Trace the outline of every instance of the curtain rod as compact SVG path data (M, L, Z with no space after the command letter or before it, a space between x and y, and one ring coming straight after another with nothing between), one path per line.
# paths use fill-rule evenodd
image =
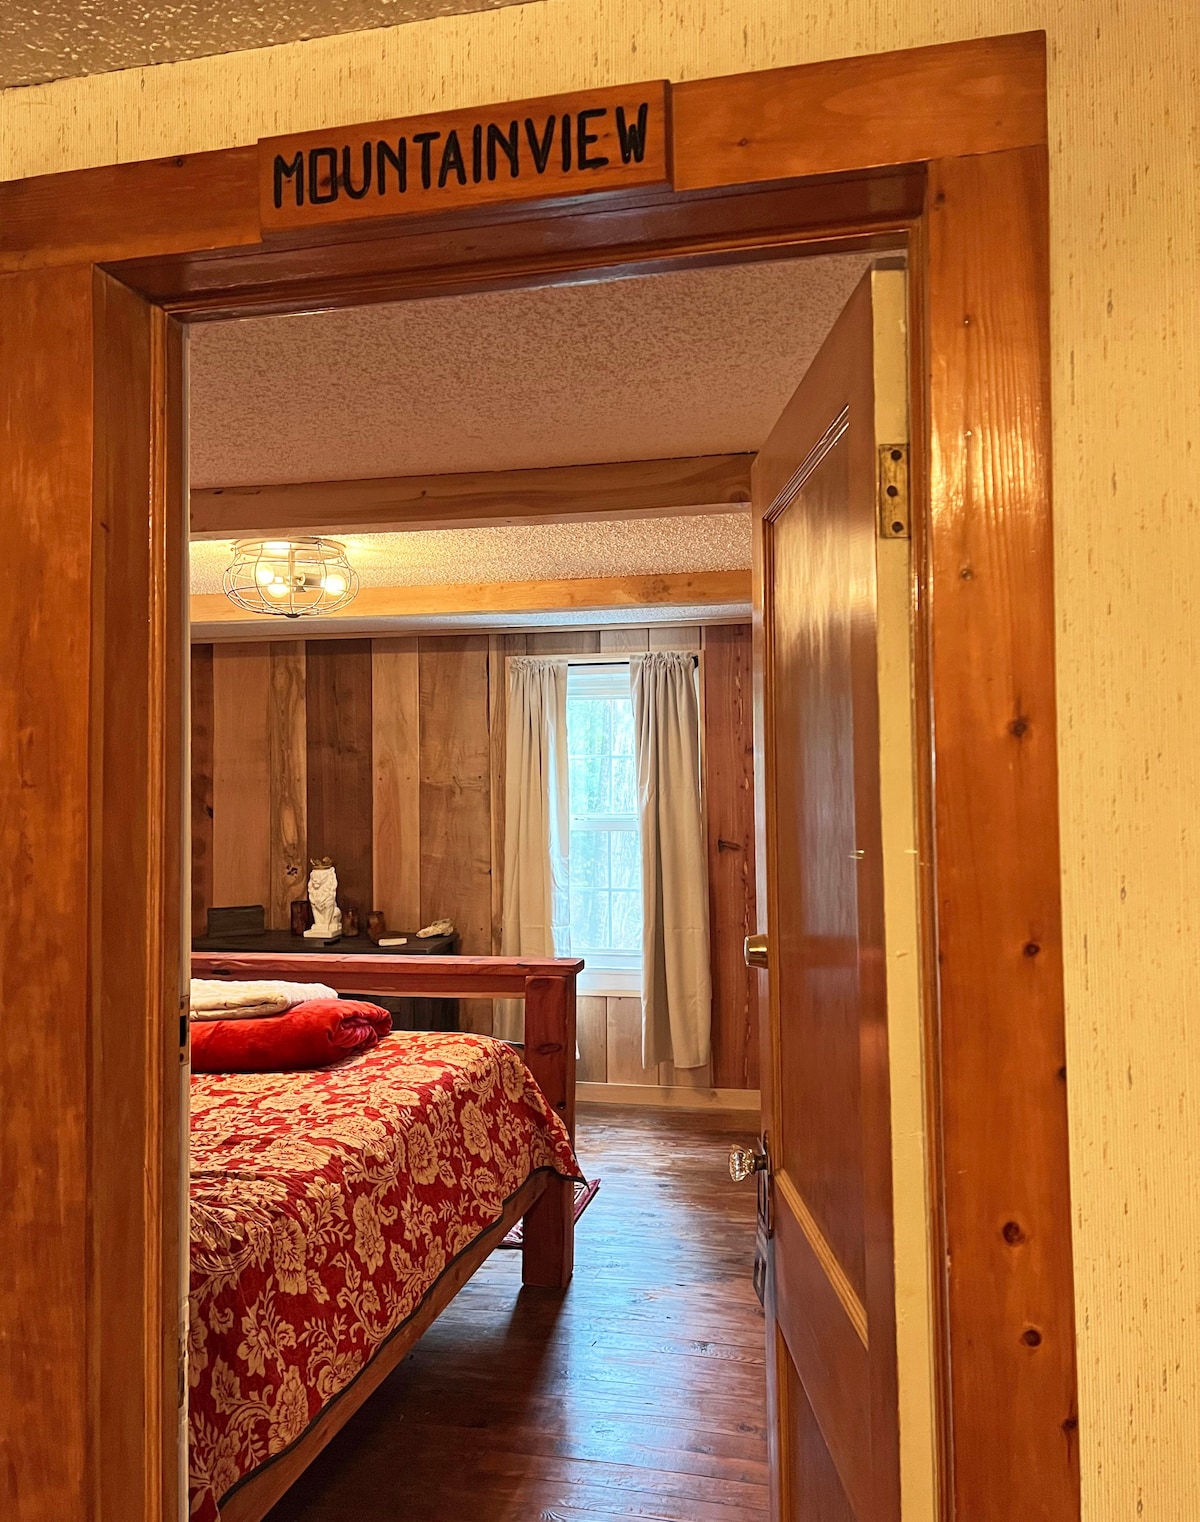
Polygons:
M700 651L693 649L669 651L653 651L633 650L614 652L555 653L513 652L505 656L506 663L514 659L526 659L557 660L569 665L595 664L600 665L614 665L627 664L630 658L637 655L674 653L689 656L694 662L698 662Z

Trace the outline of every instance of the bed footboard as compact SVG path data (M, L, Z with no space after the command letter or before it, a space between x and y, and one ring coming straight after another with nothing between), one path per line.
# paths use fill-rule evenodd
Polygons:
M584 964L579 958L538 959L503 957L409 957L385 954L248 953L194 953L191 975L205 978L280 979L323 982L346 994L448 998L522 997L525 1002L525 1063L575 1141L576 979ZM553 1177L526 1215L523 1224L523 1283L533 1287L566 1288L574 1267L574 1191L571 1181Z
M548 1100L562 1117L574 1143L575 1135L576 1016L576 973L569 976L537 975L527 978L525 996L525 1062ZM574 1248L574 1183L555 1176L523 1220L523 1283L530 1287L566 1288L572 1275Z

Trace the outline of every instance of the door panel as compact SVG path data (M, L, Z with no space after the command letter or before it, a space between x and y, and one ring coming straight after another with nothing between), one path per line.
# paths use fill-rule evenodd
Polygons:
M778 1360L784 1379L782 1420L786 1430L791 1467L788 1489L790 1506L786 1522L812 1522L815 1517L824 1522L855 1522L855 1513L841 1483L837 1468L831 1459L803 1385L788 1354L786 1343L778 1340Z
M870 1406L870 1363L868 1349L839 1289L837 1265L827 1245L804 1230L802 1204L788 1186L787 1173L777 1172L774 1244L777 1330L789 1352L789 1360L801 1379L819 1416L828 1452L843 1478L843 1488L860 1503L854 1514L861 1519L874 1516L869 1504L870 1466L864 1463L861 1439L862 1413ZM866 1319L860 1304L857 1308L862 1322ZM807 1522L826 1522L821 1516Z
M881 816L877 568L878 447L907 443L903 437L878 438L876 398L904 386L904 273L879 269L865 276L776 425L754 466L757 731L764 774L758 817L769 952L763 1047L771 1073L764 1087L764 1124L771 1164L768 1316L775 1359L772 1379L774 1436L780 1457L778 1517L813 1522L896 1522L900 1515L888 1055Z
M808 977L818 1018L808 1024L802 1041L779 1041L780 1090L791 1098L785 1123L776 1127L773 1149L781 1173L795 1185L861 1299L865 1292L857 989L855 832L852 753L850 624L839 604L850 575L848 542L829 528L849 493L849 454L844 437L849 418L842 414L827 441L828 453L813 465L801 494L780 497L769 525L774 623L773 746L777 755L796 758L785 774L776 771L774 830L778 841L805 840L805 853L787 862L784 881L805 907L804 914L783 913L771 928L771 972L784 988Z

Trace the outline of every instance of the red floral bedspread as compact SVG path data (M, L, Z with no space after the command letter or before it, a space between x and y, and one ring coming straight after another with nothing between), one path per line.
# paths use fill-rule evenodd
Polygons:
M567 1133L513 1048L485 1037L464 1034L395 1033L373 1051L317 1073L193 1076L191 1134L190 1504L197 1522L216 1522L219 1500L239 1479L294 1441L329 1400L347 1385L387 1336L409 1316L449 1262L500 1215L505 1201L539 1168L578 1176Z

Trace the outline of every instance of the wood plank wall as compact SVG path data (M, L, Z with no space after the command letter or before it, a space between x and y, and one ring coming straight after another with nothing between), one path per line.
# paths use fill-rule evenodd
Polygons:
M357 909L363 918L373 906L373 803L372 648L369 640L309 640L306 648L307 758L307 853L310 860L330 856L337 866L340 905Z
M654 648L701 649L714 1002L712 1064L691 1073L641 1067L637 998L580 998L580 1078L590 1081L748 1088L758 1087L756 986L742 961L742 939L754 926L752 723L749 696L750 630L737 626L675 629L622 628L557 633L437 636L192 647L192 746L193 928L202 934L208 906L263 902L272 928L287 928L290 900L305 895L309 857L330 854L337 863L342 906L383 909L391 927L408 931L443 915L454 918L468 955L500 950L504 825L505 658L511 654L625 653ZM491 1030L491 1004L479 1000L461 1006L465 1027Z
M204 934L207 907L213 902L213 758L214 674L213 647L209 645L193 645L191 650L190 689L191 717L190 752L191 784L191 919L193 936Z
M704 631L703 677L707 846L711 925L724 927L722 935L713 937L712 975L714 1007L721 1012L713 1027L713 1069L723 1074L728 1087L753 1089L759 1086L758 1054L759 998L763 980L745 966L740 940L756 929L752 648L745 627L714 626Z

